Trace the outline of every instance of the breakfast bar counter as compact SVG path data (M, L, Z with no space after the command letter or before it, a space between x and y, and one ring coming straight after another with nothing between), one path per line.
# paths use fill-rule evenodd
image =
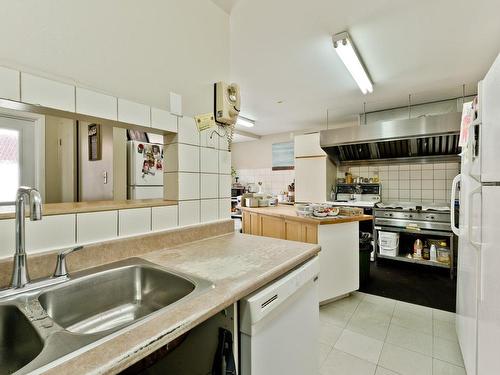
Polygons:
M322 251L319 255L321 272L319 288L319 296L320 302L325 303L358 289L359 285L359 222L373 219L372 215L338 216L330 216L323 218L305 217L297 216L295 207L279 205L275 207L264 207L254 208L242 207L243 233L322 245L321 246Z

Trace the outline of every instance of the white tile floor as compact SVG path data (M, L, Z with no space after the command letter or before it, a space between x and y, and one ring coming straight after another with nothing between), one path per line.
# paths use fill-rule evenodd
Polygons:
M320 375L466 375L455 331L455 314L372 295L356 292L350 296L320 307Z

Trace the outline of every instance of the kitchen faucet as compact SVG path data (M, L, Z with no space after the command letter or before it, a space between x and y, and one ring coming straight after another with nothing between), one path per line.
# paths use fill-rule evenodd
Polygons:
M28 202L30 209L30 220L35 221L42 219L42 201L39 191L33 188L21 186L17 191L15 205L15 225L16 245L11 285L11 287L15 289L23 287L30 282L27 266L27 255L25 249L25 203Z

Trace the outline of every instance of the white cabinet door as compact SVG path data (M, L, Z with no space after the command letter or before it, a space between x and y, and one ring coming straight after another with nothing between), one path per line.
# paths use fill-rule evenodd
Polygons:
M102 118L117 120L117 98L109 95L107 95L83 88L77 87L76 90L76 112L79 113Z
M21 101L27 103L34 104L71 112L75 112L75 86L63 83L40 77L25 73L21 73Z
M118 121L150 127L151 126L150 115L150 107L146 105L130 101L118 97Z
M170 206L152 207L152 230L155 231L173 228L178 226L178 206L174 205Z
M321 247L321 251L319 254L320 268L319 291L319 298L320 302L325 302L356 290L359 289L359 222L351 222L347 223L326 225L318 225L318 242Z
M38 221L32 221L26 220L26 249L31 252L37 252L47 250L59 249L75 245L75 214L68 214L66 215L58 215L44 216L42 220Z
M151 208L147 206L146 208L142 208L119 210L119 228L118 232L119 236L124 236L147 233L151 231Z
M310 134L302 135L294 137L294 157L301 157L320 156L327 154L321 149L320 144L320 133L314 133Z
M89 243L112 239L118 236L118 211L106 211L104 212L94 212L77 214L77 243L82 244Z
M152 128L163 130L171 132L177 133L177 116L174 115L167 111L151 107L151 124Z
M18 101L20 100L20 72L15 70L2 67L0 67L0 98Z

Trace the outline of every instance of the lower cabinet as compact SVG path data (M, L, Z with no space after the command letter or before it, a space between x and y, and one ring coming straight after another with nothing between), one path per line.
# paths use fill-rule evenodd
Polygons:
M243 211L243 233L275 238L316 244L318 241L318 224L311 224L295 220L284 219L280 217L264 215L247 211Z
M319 255L320 264L319 295L320 303L325 303L358 289L359 285L359 222L355 221L344 223L321 225L281 217L265 215L243 210L243 233L322 245Z

